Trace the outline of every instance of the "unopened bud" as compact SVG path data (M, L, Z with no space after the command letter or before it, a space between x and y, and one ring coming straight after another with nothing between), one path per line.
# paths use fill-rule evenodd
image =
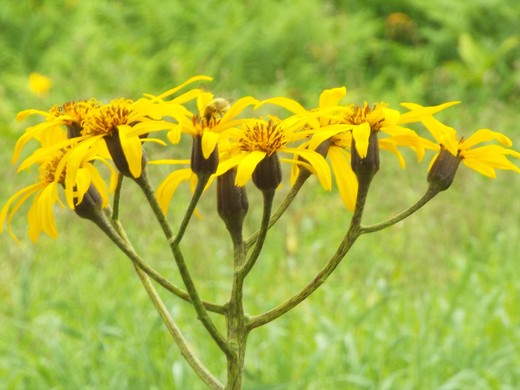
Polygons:
M74 210L78 216L82 218L91 220L96 222L102 209L102 199L99 193L96 188L91 184L89 188L84 195L81 202L74 206ZM78 199L74 199L75 201Z
M109 151L113 161L120 173L128 177L134 178L134 177L130 170L128 161L125 155L121 145L119 133L118 131L115 131L111 134L104 137L107 147L108 151ZM141 172L146 167L147 158L143 151L141 162L142 167Z
M213 151L206 160L205 156L204 158L202 147L202 136L198 135L193 137L193 140L191 156L191 168L193 172L197 175L210 175L216 172L218 165L219 161L218 152L218 144Z
M281 168L279 159L277 153L273 153L272 155L264 157L259 163L255 169L252 176L253 181L256 186L262 191L267 190L274 190L278 187L281 182L282 178Z
M225 223L227 228L235 242L242 242L242 228L244 219L248 211L248 200L245 186L240 187L236 186L235 183L236 171L233 168L217 178L217 207L219 215Z
M451 185L453 181L462 158L455 156L446 149L441 146L441 150L428 172L427 179L431 189L440 192L448 189Z
M377 135L377 131L372 131L369 137L369 141L366 158L361 158L356 148L355 138L352 140L351 155L351 166L353 171L356 175L359 183L370 183L375 174L378 172L380 166L379 147Z

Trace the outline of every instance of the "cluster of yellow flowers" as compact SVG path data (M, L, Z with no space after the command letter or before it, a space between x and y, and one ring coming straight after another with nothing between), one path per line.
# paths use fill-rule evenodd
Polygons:
M454 129L435 119L433 115L459 102L449 102L436 106L426 107L411 103L401 103L408 112L402 113L383 103L358 106L341 102L346 95L346 87L328 89L321 93L317 107L308 110L292 99L280 97L260 101L250 96L241 98L231 103L200 88L193 88L181 94L180 90L195 82L210 81L210 76L196 76L158 96L146 94L136 101L122 98L106 104L94 99L56 105L47 112L31 109L20 112L16 119L22 120L31 115L41 115L44 121L27 129L15 146L13 164L19 159L22 149L30 140L39 141L39 147L19 165L19 172L35 164L40 166L40 180L13 195L0 211L0 232L6 221L8 231L14 236L10 227L13 216L28 197L35 196L28 213L29 237L35 242L43 231L53 238L58 235L52 209L55 203L62 204L59 187L63 187L66 206L76 210L90 189L95 189L103 207L108 205L110 192L115 188L117 172L138 180L148 162L142 146L145 142L165 143L159 139L150 138L149 134L165 130L170 143L177 144L183 134L190 134L194 140L191 155L179 160L160 160L153 163L191 163L190 168L174 170L156 190L162 208L165 213L177 186L184 180L195 180L201 176L217 177L231 170L236 172L235 186L244 186L252 177L259 188L279 185L280 179L275 178L266 185L264 176L254 175L265 161L275 159L278 165L278 152L289 155L283 161L293 165L293 179L300 169L315 174L323 187L330 191L333 177L345 206L350 210L354 210L360 174L352 166L352 161L363 162L369 152L371 142L380 149L394 153L404 168L406 162L397 147L410 147L421 161L427 149L435 152L430 167L437 161L441 167L440 173L429 177L433 182L441 176L441 186L449 187L460 161L483 175L495 178L495 169L520 170L508 157L520 158L520 153L511 149L511 140L503 134L482 128L467 138L459 138ZM276 105L291 112L287 118L239 117L246 108L253 110L265 105ZM422 137L416 131L407 127L410 123L422 123L434 140ZM105 164L111 173L108 185L94 164L95 160ZM444 173L440 159L449 154L452 169ZM190 102L196 102L198 112L192 112L188 107Z

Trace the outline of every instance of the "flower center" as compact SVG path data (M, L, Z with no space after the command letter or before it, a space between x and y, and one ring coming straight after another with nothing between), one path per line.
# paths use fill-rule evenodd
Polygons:
M240 145L240 150L249 152L258 150L266 152L268 156L270 156L285 145L287 141L283 130L280 126L273 124L270 120L267 124L258 122L244 126L244 132L239 141Z
M72 125L74 123L81 124L91 112L97 108L99 104L94 98L89 100L77 101L72 101L66 102L60 106L55 105L48 111L56 118L63 116L67 116L73 118L73 120L65 120L64 124L68 125Z
M84 135L111 135L116 131L118 126L130 123L129 122L129 117L131 113L130 105L134 102L131 100L122 98L117 100L113 100L110 104L102 106L98 109L92 112L92 115L88 115L86 119L82 123Z
M59 164L63 157L66 153L68 149L60 149L54 154L44 163L40 166L39 173L40 181L46 183L51 183L55 181L60 182L58 183L63 183L65 179L65 170L62 170L60 177L56 181L56 170Z
M363 123L369 123L372 130L377 131L381 128L383 123L385 119L382 109L387 105L383 103L379 104L374 104L372 108L365 102L363 106L354 106L352 111L347 113L344 118L346 123L349 123L355 125L359 125Z

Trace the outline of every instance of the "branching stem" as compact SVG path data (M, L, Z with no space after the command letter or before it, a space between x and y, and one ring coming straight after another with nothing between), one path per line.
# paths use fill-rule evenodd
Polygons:
M154 191L147 173L147 169L144 169L140 178L136 179L136 183L141 187L162 229L165 236L169 240L171 250L181 277L185 285L188 294L196 312L198 318L202 323L210 335L222 351L228 356L233 354L232 349L224 336L219 331L210 317L199 295L186 263L179 245L174 243L172 239L174 236L171 228L163 213L155 195ZM194 202L193 207L188 209L192 212L197 202Z
M392 218L380 223L366 226L361 226L360 230L360 234L372 233L378 231L382 230L395 224L403 220L420 209L423 206L436 196L440 192L437 190L433 190L429 188L425 193L417 202L401 213Z

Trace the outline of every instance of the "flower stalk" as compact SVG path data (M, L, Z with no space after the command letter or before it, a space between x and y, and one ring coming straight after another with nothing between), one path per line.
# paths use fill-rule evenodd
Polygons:
M401 113L384 103L358 105L340 103L347 93L346 87L334 88L321 92L317 107L309 110L290 98L276 97L261 102L248 95L232 102L197 87L183 93L178 92L195 81L210 81L210 76L195 76L157 96L146 94L139 100L120 98L105 104L95 99L55 105L48 111L29 109L17 114L18 121L35 114L44 118L41 123L28 128L15 145L12 161L17 162L26 144L33 141L40 145L19 165L19 172L38 165L38 179L9 198L0 211L0 233L6 223L8 232L16 239L11 227L13 217L30 197L34 198L28 212L28 234L35 243L43 232L54 239L59 235L53 212L56 205L67 207L82 218L92 221L130 259L143 286L184 358L203 382L211 389L239 390L243 388L247 343L251 331L275 320L295 308L323 285L337 268L361 235L383 230L407 218L451 186L459 168L464 165L485 176L495 178L498 169L520 172L520 168L510 159L520 157L520 153L512 149L512 142L506 135L487 129L480 129L468 137L457 135L457 131L434 118L437 113L460 102L454 101L428 107L412 103L402 103L409 112ZM343 206L352 214L342 240L317 273L296 293L264 313L252 316L245 313L244 289L251 280L252 271L268 243L267 233L286 211L311 175L315 176L326 192L336 186ZM217 183L216 212L223 221L232 241L233 252L230 294L224 305L202 300L181 247L196 208L206 190L215 179ZM406 164L399 148L410 148L421 161L428 150L435 152L427 174L428 189L417 202L389 220L370 225L362 225L368 195L375 176L380 171L380 152L391 151L404 169ZM126 205L121 191L124 176L131 178L141 189L164 235L184 286L177 287L141 257L135 250L120 221L120 209ZM191 348L156 290L156 284L193 306L196 316L226 359L227 378L225 385L208 370ZM181 136L188 135L192 141L191 152L176 160L148 160L143 145L151 143L166 145L162 138L153 138L153 132L167 131L166 138L173 144L180 144ZM169 203L181 181L196 181L195 189L175 233L166 217ZM249 206L245 185L251 180L263 195L262 217L258 231L245 241L243 231ZM257 107L274 104L293 113L284 119L275 116L239 118L246 108ZM275 194L283 184L281 163L288 163L298 174L288 193L273 213ZM147 171L152 164L191 165L171 171L155 192ZM410 124L419 124L427 129L433 139L422 138ZM218 329L211 313L224 316L226 329ZM109 167L110 186L104 177L107 171L100 171L99 166ZM342 210L334 210L334 218ZM196 111L189 107L196 104Z

